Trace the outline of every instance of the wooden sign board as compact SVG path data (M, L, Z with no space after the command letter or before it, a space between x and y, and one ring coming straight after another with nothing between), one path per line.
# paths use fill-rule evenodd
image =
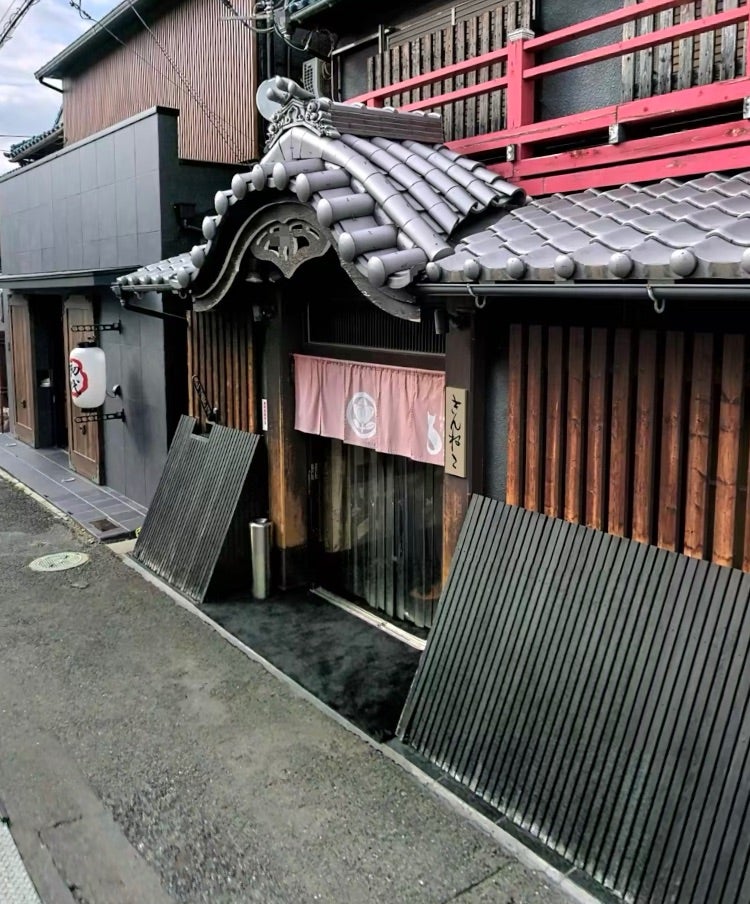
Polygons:
M468 440L468 423L467 389L447 386L445 390L445 462L444 467L445 473L460 477L466 477L466 448Z

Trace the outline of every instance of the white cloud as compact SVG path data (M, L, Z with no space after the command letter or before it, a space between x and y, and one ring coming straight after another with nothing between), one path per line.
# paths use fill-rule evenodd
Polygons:
M40 84L34 77L34 73L93 24L83 19L67 0L39 0L20 21L12 36L0 49L0 149L5 150L12 144L50 128L60 107L61 97L57 92ZM111 0L83 0L81 7L93 17L99 19L117 4ZM16 167L0 154L0 173ZM12 0L13 9L17 8L17 0Z

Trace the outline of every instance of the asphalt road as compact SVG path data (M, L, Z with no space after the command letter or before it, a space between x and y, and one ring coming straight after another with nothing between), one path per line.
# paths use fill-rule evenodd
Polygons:
M372 744L344 728L133 571L113 553L0 478L0 799L9 814L12 834L45 904L161 904L165 902L342 902L460 902L464 904L562 904L572 899L513 857L500 844ZM27 567L32 558L59 551L84 551L91 561L78 569L40 575Z

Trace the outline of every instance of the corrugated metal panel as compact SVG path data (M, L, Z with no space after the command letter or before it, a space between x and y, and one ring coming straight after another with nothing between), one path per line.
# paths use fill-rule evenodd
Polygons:
M750 575L481 497L473 497L435 623L399 725L398 736L552 850L630 902L736 904L750 900L750 770L747 763L750 722Z
M148 22L151 33L142 30L79 75L64 80L65 102L64 110L66 143L72 143L156 105L180 109L178 126L179 155L182 159L234 163L257 158L261 152L254 99L257 86L255 37L242 23L225 18L229 14L214 0L191 0L176 6L160 18ZM241 14L248 13L243 4L237 4Z
M161 478L133 553L133 557L177 589L200 603L206 598L220 556L225 562L227 538L236 535L235 514L244 507L243 498L247 493L246 484L260 441L260 436L216 425L207 436L193 434L197 423L194 418L183 416L178 425Z

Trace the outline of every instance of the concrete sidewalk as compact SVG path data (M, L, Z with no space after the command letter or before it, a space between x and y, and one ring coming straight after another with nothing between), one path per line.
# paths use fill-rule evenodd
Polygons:
M223 636L129 568L114 553L0 479L0 798L7 809L14 840L45 904L160 904L164 902L381 902L461 902L465 904L558 904L587 898L517 847L525 866L480 819L399 762L398 757L330 717L290 683L232 645ZM27 568L34 557L66 550L86 552L91 560L80 568L44 575Z

